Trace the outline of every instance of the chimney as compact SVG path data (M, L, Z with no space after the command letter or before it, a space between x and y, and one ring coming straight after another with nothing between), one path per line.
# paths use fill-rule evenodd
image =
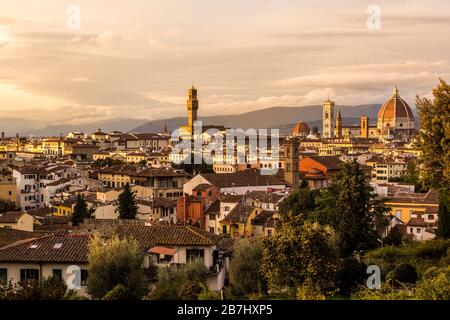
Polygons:
M5 132L1 132L1 139L4 140L5 138Z

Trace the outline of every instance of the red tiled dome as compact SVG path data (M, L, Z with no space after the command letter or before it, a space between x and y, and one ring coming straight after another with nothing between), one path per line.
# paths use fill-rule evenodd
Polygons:
M298 122L295 126L292 132L293 135L303 135L301 134L307 135L310 133L310 129L307 123L303 122Z
M396 118L406 118L411 121L415 120L414 119L413 114L408 104L399 96L397 87L395 85L394 89L393 94L383 105L380 109L378 116L378 122L382 121L383 124L395 122Z

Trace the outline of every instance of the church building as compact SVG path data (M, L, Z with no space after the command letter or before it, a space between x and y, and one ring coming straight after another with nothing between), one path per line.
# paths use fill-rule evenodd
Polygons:
M323 104L323 126L322 137L327 138L345 139L354 138L373 138L392 139L396 138L402 140L407 139L415 133L414 124L414 117L410 107L400 96L397 86L394 86L392 95L381 107L378 113L377 124L370 126L369 117L364 114L360 119L360 125L343 126L340 110L338 108L336 116L334 114L335 102L328 99Z

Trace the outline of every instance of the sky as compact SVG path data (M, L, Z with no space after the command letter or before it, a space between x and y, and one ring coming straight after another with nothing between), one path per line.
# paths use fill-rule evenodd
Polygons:
M450 1L446 0L369 0L335 0L127 0L66 1L56 0L0 0L0 118L27 118L55 124L59 122L74 124L114 118L159 119L186 115L185 103L187 90L193 83L197 86L200 103L199 115L236 114L276 106L302 106L320 104L329 96L339 105L352 105L384 102L391 94L393 85L397 84L402 97L413 107L415 95L428 96L440 77L450 82Z

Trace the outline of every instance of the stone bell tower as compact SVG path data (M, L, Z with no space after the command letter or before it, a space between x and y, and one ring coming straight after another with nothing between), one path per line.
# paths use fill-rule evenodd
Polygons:
M194 122L197 121L197 112L199 104L199 102L197 98L197 89L196 89L193 84L192 86L188 91L187 109L188 111L188 126L192 135L193 131Z
M292 138L284 142L282 146L284 154L285 160L284 180L287 184L291 186L293 190L297 190L299 187L299 142L296 138Z
M323 127L322 136L325 138L332 138L334 137L335 129L335 118L334 114L335 102L328 99L328 100L324 101L323 104Z

